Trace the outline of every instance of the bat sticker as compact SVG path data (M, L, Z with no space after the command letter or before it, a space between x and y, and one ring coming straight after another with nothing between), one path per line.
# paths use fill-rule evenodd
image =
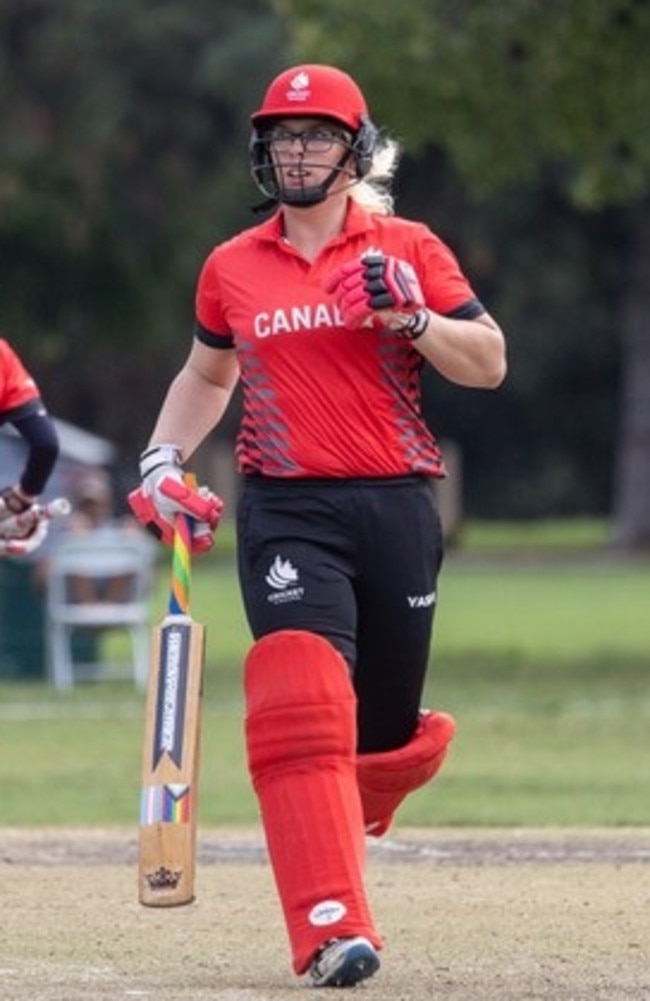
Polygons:
M140 823L143 826L161 822L186 823L190 822L191 806L191 787L187 784L167 784L144 787L141 792L141 800Z
M162 665L159 675L152 763L152 770L156 769L166 752L177 767L181 768L184 731L184 715L186 700L188 654L190 638L190 627L184 623L165 628L162 637Z

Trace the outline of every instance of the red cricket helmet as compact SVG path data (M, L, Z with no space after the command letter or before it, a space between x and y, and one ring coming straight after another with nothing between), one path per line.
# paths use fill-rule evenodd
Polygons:
M368 109L364 96L355 81L345 72L332 66L317 64L306 64L285 70L271 82L267 90L261 108L250 116L254 126L263 125L266 120L281 117L325 117L333 120L356 133L368 117Z
M353 164L353 183L363 178L371 169L373 156L379 141L379 130L369 119L366 101L359 87L347 73L332 66L317 64L305 64L285 70L271 82L265 94L261 107L251 115L252 131L249 147L252 174L256 183L270 203L279 202L306 207L320 202L326 198L333 183L339 173L347 168L348 160ZM275 119L289 117L324 118L335 122L353 134L351 140L344 143L344 152L340 162L333 167L329 176L323 183L297 191L287 191L280 184L270 150L268 133Z

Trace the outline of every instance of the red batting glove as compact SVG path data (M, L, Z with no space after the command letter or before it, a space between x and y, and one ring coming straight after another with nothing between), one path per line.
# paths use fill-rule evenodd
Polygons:
M356 328L366 325L378 311L392 310L402 314L415 311L424 305L424 298L418 278L412 266L408 262L378 253L371 253L341 267L328 279L325 288L328 293L334 293L346 326Z
M128 499L131 507L140 522L165 544L173 546L175 517L180 513L187 515L194 519L192 539L192 551L198 553L207 551L213 544L213 534L217 527L223 510L223 501L206 487L194 488L184 482L179 450L175 445L160 444L147 449L140 458L140 470L143 480L142 486L130 494Z
M159 489L165 493L169 490L179 502L175 513L186 513L195 519L192 535L192 552L196 554L206 552L212 547L214 541L213 534L217 527L223 508L223 502L213 494L204 495L170 479L161 483ZM162 514L157 508L153 497L147 494L142 486L128 494L129 504L139 522L160 541L172 548L174 543L174 515ZM180 490L177 494L173 488L180 486ZM206 492L208 488L200 488Z

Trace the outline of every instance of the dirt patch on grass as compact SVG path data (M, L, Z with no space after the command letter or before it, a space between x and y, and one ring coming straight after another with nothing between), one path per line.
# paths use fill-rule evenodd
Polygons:
M399 831L397 836L368 846L368 888L377 922L385 941L380 973L356 992L369 1001L547 1001L642 1001L650 996L650 831ZM172 1001L283 1001L300 996L305 984L291 973L286 938L263 843L258 831L202 831L196 901L188 907L166 910L141 908L136 900L136 832L132 830L0 830L2 929L0 935L0 996L15 1001L87 1001L134 998Z

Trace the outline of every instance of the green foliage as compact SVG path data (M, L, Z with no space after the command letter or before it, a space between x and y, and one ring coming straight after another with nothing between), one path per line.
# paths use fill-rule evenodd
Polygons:
M77 329L85 340L119 339L126 344L133 334L155 336L158 344L176 328L199 264L193 247L209 248L221 226L224 233L244 218L252 188L245 171L250 94L261 87L276 64L283 37L283 25L264 0L244 0L233 9L205 0L177 3L172 0L67 0L56 4L35 0L0 0L0 98L3 108L3 144L0 153L0 204L5 222L0 245L4 281L9 287L3 314L37 330L51 357L65 358Z
M643 118L650 101L650 75L634 69L643 66L650 32L650 7L639 0L601 0L597 3L546 3L541 0L508 0L495 4L456 0L412 0L408 4L360 5L341 0L277 0L277 7L292 19L296 49L302 58L336 63L356 74L373 99L375 117L403 137L412 151L434 142L445 146L476 190L485 192L510 181L536 177L544 165L554 164L563 171L567 188L578 203L592 206L632 200L646 193L650 176L650 142Z
M251 219L249 207L257 195L247 170L248 115L267 80L281 62L286 28L267 0L242 0L235 7L206 0L73 0L0 0L0 100L3 110L3 140L0 150L0 264L3 286L0 302L0 328L14 341L37 378L52 412L137 454L152 423L164 388L186 353L192 326L193 288L201 262L211 246Z
M546 3L541 0L505 0L495 4L456 0L416 0L370 7L341 0L276 0L278 9L290 19L296 60L333 62L353 73L369 99L372 117L403 143L407 151L398 198L399 211L427 221L458 253L482 300L503 326L509 343L510 374L496 401L473 397L444 385L426 400L438 431L462 444L471 514L479 517L564 515L609 510L615 497L616 537L630 548L647 545L647 510L634 499L646 494L650 477L647 396L633 388L638 373L646 371L649 339L639 330L647 313L645 287L650 144L644 118L650 95L650 75L642 71L650 30L650 7L642 0L603 0L597 3ZM490 427L489 437L475 430Z
M647 675L650 628L646 610L650 571L647 563L616 563L585 543L583 525L571 540L565 526L547 526L541 538L513 538L505 554L496 555L487 545L450 556L442 576L426 704L451 711L460 726L450 757L435 785L410 797L401 814L402 823L470 825L606 825L647 823L647 809L639 790L647 780L646 742L650 716ZM0 766L4 824L136 824L144 699L127 683L78 686L68 693L55 693L42 684L0 686L0 708L4 742ZM243 729L242 660L251 642L238 593L232 555L197 560L192 586L193 613L209 627L205 694L201 824L252 824L258 816L246 771ZM158 619L165 609L167 570L162 566L151 618ZM550 547L559 538L560 550Z
M257 196L247 171L248 117L270 77L288 62L305 58L338 62L358 77L371 100L373 117L404 141L409 152L398 179L399 210L426 221L456 249L478 293L502 324L509 339L510 378L499 394L472 393L437 384L426 401L433 428L461 445L469 516L607 513L611 504L615 460L626 453L620 430L637 448L620 466L631 469L626 494L644 497L647 416L619 419L619 371L645 372L643 331L634 339L622 324L649 315L643 299L623 299L646 287L642 237L647 228L637 202L648 192L649 145L645 121L650 75L643 71L649 34L649 6L641 0L556 4L533 0L475 3L464 0L414 0L369 6L344 0L242 0L236 5L204 0L0 0L0 98L3 110L3 142L0 148L1 270L0 327L17 345L40 382L54 415L111 438L133 460L147 437L167 384L185 355L191 330L193 285L204 254L213 244L254 221L248 209ZM637 356L619 365L618 332L627 354L638 343ZM567 202L614 209L580 215ZM630 389L625 397L641 410L647 394Z
M272 74L292 60L305 57L342 62L367 88L375 117L405 141L409 154L398 177L398 204L405 214L425 220L456 249L478 293L502 324L509 339L510 377L500 393L471 393L436 384L426 401L433 428L462 446L468 514L481 517L608 511L618 428L618 366L613 333L629 267L625 258L635 214L624 221L595 212L588 224L559 196L612 158L594 146L633 133L630 169L645 171L646 126L634 129L649 75L638 73L613 86L622 62L647 35L644 5L619 3L553 5L512 0L497 4L414 2L367 6L345 2L243 0L235 6L207 0L20 0L0 0L0 97L3 109L3 142L0 148L1 270L0 329L15 342L37 377L54 415L112 439L127 456L129 478L169 382L186 353L191 332L193 287L203 257L213 244L255 221L248 208L258 197L247 171L248 117ZM589 110L617 117L599 131L585 123ZM539 167L543 182L534 188L507 180L534 177ZM504 182L503 194L479 202L475 196ZM634 194L626 166L614 176ZM570 126L576 122L576 150L569 152ZM595 98L606 85L609 97L601 109ZM602 40L610 16L618 26ZM230 437L236 417L218 433ZM628 315L646 314L638 305Z

